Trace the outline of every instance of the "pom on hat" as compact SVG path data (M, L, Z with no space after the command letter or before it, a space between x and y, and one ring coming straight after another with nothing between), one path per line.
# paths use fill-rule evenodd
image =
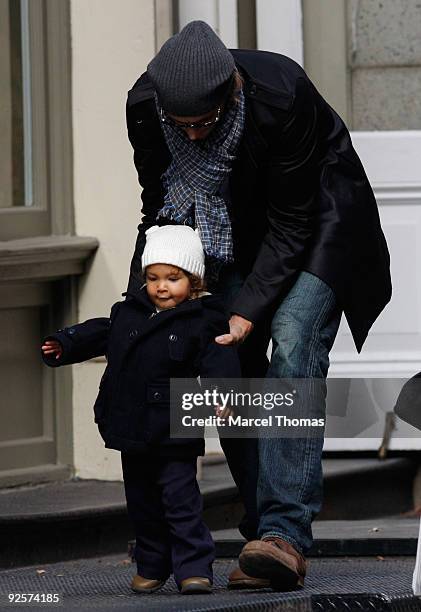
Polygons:
M221 101L226 91L233 73L236 67L233 56L221 40L207 23L200 21L191 21L180 32L166 41L160 50L147 67L148 74L157 93L159 102L165 111L180 116L198 116L213 110Z
M164 226L153 226L146 231L146 243L142 257L142 272L144 272L147 266L158 263L163 264L174 265L203 279L205 272L205 257L202 244L198 232L185 225L166 225Z

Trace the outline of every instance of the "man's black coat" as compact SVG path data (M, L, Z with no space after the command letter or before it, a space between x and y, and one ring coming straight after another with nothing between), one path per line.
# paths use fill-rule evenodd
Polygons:
M144 288L127 294L126 301L118 302L112 307L110 317L95 318L59 331L44 338L58 340L64 349L60 359L43 355L46 364L55 367L84 361L106 354L108 363L100 384L99 393L94 407L96 423L107 447L126 452L154 453L164 456L196 456L204 453L204 440L199 438L170 438L170 378L236 378L241 376L239 360L235 347L220 345L214 341L215 336L229 332L227 315L218 297L210 295L181 303L176 307L156 314Z
M349 323L357 349L361 349L371 326L391 297L391 285L388 250L380 224L376 201L361 163L352 145L349 133L341 119L319 94L300 66L285 56L263 51L231 50L237 66L245 81L246 117L244 132L230 178L231 210L235 259L247 278L231 310L256 323L265 319L275 304L279 303L291 287L299 271L305 270L318 276L332 287ZM127 122L129 138L134 150L134 160L142 187L143 217L131 266L129 287L138 282L145 230L156 222L156 214L163 204L162 175L171 160L163 135L154 103L154 90L145 72L128 93Z

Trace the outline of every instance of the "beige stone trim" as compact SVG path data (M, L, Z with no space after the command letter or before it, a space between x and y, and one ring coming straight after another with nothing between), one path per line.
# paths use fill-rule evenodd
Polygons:
M351 85L350 72L347 59L347 17L345 0L303 0L302 6L303 14L304 58L304 67L307 72L320 92L351 128L350 123L352 115L350 89Z
M57 279L72 275L78 275L84 272L86 260L95 252L99 245L99 241L93 237L63 236L41 236L39 237L0 242L0 283L16 281L22 282L31 280L44 281Z

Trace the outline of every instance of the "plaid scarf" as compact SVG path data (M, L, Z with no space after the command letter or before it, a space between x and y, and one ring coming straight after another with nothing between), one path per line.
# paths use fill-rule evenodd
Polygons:
M161 122L167 145L172 156L172 161L162 177L165 191L164 205L157 214L157 218L163 217L198 228L199 233L207 260L220 265L233 261L233 250L231 224L225 200L217 194L220 188L230 173L240 139L243 131L245 114L244 92L240 91L238 103L230 108L205 140L190 141L183 129Z

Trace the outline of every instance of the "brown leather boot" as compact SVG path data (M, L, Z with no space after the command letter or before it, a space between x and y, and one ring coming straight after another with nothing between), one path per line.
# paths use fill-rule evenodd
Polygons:
M240 555L239 560L240 568L247 574L253 577L260 578L269 579L271 587L276 590L283 591L293 590L304 585L304 578L306 574L306 560L291 544L277 537L268 537L262 540L249 542L245 545Z
M200 577L191 577L181 581L181 586L180 590L181 594L185 595L196 594L202 594L211 593L212 587L210 580L208 578Z
M230 574L228 578L228 589L234 590L247 589L262 589L270 587L270 581L266 579L256 578L249 576L242 571L239 567L236 567Z
M151 579L145 578L139 575L135 575L132 580L131 585L132 590L138 593L151 593L157 590L162 587L166 583L166 579L161 580L155 579Z

